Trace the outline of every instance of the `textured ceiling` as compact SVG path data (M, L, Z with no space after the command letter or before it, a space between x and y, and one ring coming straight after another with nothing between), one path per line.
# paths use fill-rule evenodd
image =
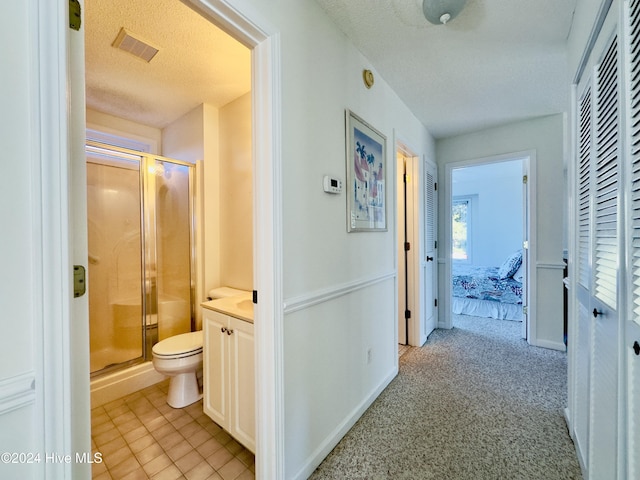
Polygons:
M526 118L565 111L568 107L566 59L566 40L570 31L576 0L469 0L463 12L448 24L436 26L427 22L422 13L422 0L316 0L437 139ZM91 108L152 126L162 128L203 102L221 106L248 92L251 86L250 51L178 0L87 0L85 5L87 105ZM122 26L161 49L150 64L110 46Z
M85 0L86 91L87 107L161 129L203 102L220 107L251 90L251 55L249 50L178 0ZM122 26L161 50L149 63L111 46Z
M571 28L576 0L469 0L461 14L446 25L431 25L422 14L422 0L316 0L435 137L441 138L527 118L566 111L568 107L568 76L566 62L566 42Z

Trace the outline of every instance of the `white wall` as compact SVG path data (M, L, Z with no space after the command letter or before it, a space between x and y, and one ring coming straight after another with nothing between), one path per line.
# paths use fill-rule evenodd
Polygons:
M220 188L219 192L220 214L220 284L248 291L253 290L253 172L251 116L251 94L248 93L220 108L219 148L220 164Z
M162 137L162 133L160 129L110 115L102 112L87 108L86 111L86 118L87 128L94 129L98 129L103 132L119 136L125 136L128 138L140 141L150 146L150 153L161 155L162 153L161 147Z
M283 218L284 260L283 268L285 311L284 326L285 468L286 478L306 478L378 392L396 374L396 291L395 216L394 131L418 154L434 158L434 144L429 134L370 64L329 20L319 6L311 0L266 2L254 0L250 3L281 33ZM322 191L322 176L329 173L345 180L345 109L351 109L387 137L387 214L388 232L346 233L346 193L331 196ZM369 91L362 83L362 72L367 67L375 73L375 85ZM369 365L364 361L370 347L372 360Z
M26 22L16 22L15 18L25 18L28 14L28 3L3 4L0 20L0 40L13 48L3 48L0 53L0 63L4 66L0 81L0 106L3 113L0 117L0 143L3 147L3 174L0 178L0 222L4 231L0 238L0 264L2 268L0 279L0 328L3 333L0 337L0 349L4 361L0 363L0 452L38 451L44 433L42 425L37 422L38 412L30 383L35 380L37 366L34 336L42 319L31 298L37 287L38 258L31 254L38 248L34 222L40 221L37 215L39 207L33 178L33 165L38 159L37 131L33 128L33 110L29 108L32 91L28 80L31 76L31 64L33 52L30 48L29 29L24 27ZM0 478L38 478L38 470L24 464L6 464L0 464ZM23 401L13 406L14 396Z
M202 301L210 289L223 285L250 291L253 289L253 198L252 185L253 177L251 147L251 94L248 93L218 109L210 105L200 105L173 122L162 130L162 143L165 156L193 163L202 163L202 179L198 181L197 191L203 214L196 227L198 237L202 243L198 250L197 267L203 269L199 288Z
M470 236L472 252L471 259L473 265L490 266L500 266L507 256L522 247L523 231L523 205L522 160L454 169L452 173L453 188L452 193L453 197L474 195L475 210L472 214Z
M441 185L445 184L445 164L452 162L457 162L532 150L536 152L537 180L535 187L537 200L535 225L537 232L537 244L530 247L535 249L537 260L535 267L537 272L536 335L539 345L563 349L563 296L562 272L563 170L564 140L564 116L559 114L550 116L531 119L465 135L438 140L437 151ZM444 269L440 269L440 296L445 297L442 289L445 284ZM440 202L439 219L445 219L445 202ZM440 242L444 242L445 236L444 227L439 232Z

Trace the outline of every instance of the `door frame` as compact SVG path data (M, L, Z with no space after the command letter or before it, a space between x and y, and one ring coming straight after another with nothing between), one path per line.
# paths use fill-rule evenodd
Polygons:
M537 271L536 247L537 243L536 230L536 175L536 150L528 150L449 163L445 166L445 214L444 225L445 255L441 262L445 265L444 285L442 289L446 303L443 321L439 327L449 329L453 328L452 321L451 305L452 283L452 234L451 230L452 200L452 172L456 169L522 159L524 172L527 176L527 181L524 185L524 207L525 211L523 216L525 223L523 235L523 241L528 241L529 248L525 249L527 265L526 274L526 290L523 294L523 306L527 305L527 313L523 315L523 331L529 344L537 346L536 321L536 304L537 294L536 289Z
M397 176L395 184L397 188L395 199L395 211L399 218L401 205L400 196L403 184L398 163L398 154L410 160L409 174L413 177L410 182L411 188L411 199L408 190L407 200L411 205L407 219L412 225L410 238L411 248L413 252L411 278L413 297L411 317L408 322L408 345L415 346L421 346L426 342L429 332L425 332L425 317L428 313L426 306L425 289L429 280L425 277L424 261L425 257L424 239L425 197L425 163L431 163L437 171L437 166L429 160L425 154L417 154L419 150L413 147L394 131L394 157ZM396 273L400 274L399 261L404 261L402 243L400 217L395 226L396 253L395 258ZM396 313L397 323L395 331L397 336L400 328L399 322L404 320L399 317L401 300L399 296L400 284L401 279L396 274ZM436 265L433 281L436 293L438 274ZM435 223L437 239L437 220ZM437 315L437 307L434 315ZM400 341L398 337L396 344Z
M37 0L39 77L41 98L37 114L41 127L40 169L33 174L48 181L42 187L43 196L53 201L42 201L42 217L51 227L43 234L44 244L61 251L60 255L51 255L45 268L51 275L43 275L42 290L51 294L44 297L43 307L52 306L50 328L44 331L40 340L43 345L42 366L38 378L45 385L38 396L45 432L44 451L63 452L90 452L90 415L88 357L88 312L86 296L75 299L69 294L72 263L86 266L86 183L82 173L73 169L74 161L84 150L85 135L84 62L84 33L68 29L68 7L66 3ZM226 0L184 0L188 5L252 50L252 117L254 172L254 282L260 297L255 309L257 317L263 319L256 324L256 395L258 399L256 416L256 477L261 478L284 478L283 320L282 283L281 92L280 73L281 55L279 32L254 11L232 5ZM90 465L72 465L45 465L52 478L84 478L90 471ZM49 337L48 330L58 332Z
M419 156L403 142L397 140L395 153L397 177L396 181L397 187L397 247L398 317L398 343L414 346L420 346L420 330L421 320L424 310L424 299L421 293L424 280L421 274L419 266L421 242L420 235L420 213L421 209L419 200L420 180ZM404 258L407 253L404 249L405 231L407 235L406 240L411 244L406 263ZM401 314L406 309L412 313L409 319L405 319ZM407 175L407 182L403 182L403 173ZM400 293L405 294L408 301L401 297ZM403 166L400 165L400 156L402 156ZM404 336L399 335L401 330Z

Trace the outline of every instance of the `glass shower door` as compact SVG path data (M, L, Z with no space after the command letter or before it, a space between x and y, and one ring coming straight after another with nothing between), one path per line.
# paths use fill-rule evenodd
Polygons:
M155 206L155 243L158 314L158 341L175 335L192 331L192 267L192 216L191 175L192 167L163 159L153 158L151 170L155 173L154 179L149 181L149 189L153 190Z
M113 155L97 150L87 150L87 202L89 257L88 280L89 285L90 355L90 371L94 373L110 367L134 362L143 358L143 334L141 322L143 309L142 298L142 254L140 157L129 155Z

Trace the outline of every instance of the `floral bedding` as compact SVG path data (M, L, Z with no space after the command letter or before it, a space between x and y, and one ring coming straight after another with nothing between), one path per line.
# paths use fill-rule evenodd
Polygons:
M453 265L453 297L473 299L488 300L503 303L522 305L522 283L510 277L505 279L500 279L498 267L468 266L466 265Z

